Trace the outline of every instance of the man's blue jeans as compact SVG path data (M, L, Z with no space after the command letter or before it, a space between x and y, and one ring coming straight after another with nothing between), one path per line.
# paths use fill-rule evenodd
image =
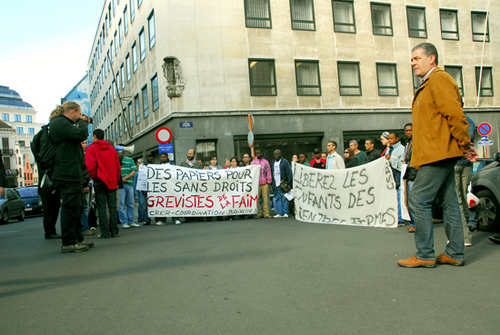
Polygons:
M278 187L277 186L276 189L275 193L273 198L275 203L275 209L278 213L278 214L282 216L285 214L289 215L288 205L289 201L288 200L284 195L283 191Z
M125 184L123 189L119 189L120 206L119 207L119 218L121 224L130 224L134 223L134 190L132 186Z
M423 260L435 260L436 257L434 249L434 231L432 219L432 202L439 192L443 195L443 211L445 232L449 241L444 252L450 258L460 261L464 259L464 239L459 206L455 188L454 167L457 159L448 159L442 161L422 166L420 168L410 193L409 205L415 224L415 242L417 250L416 257Z
M138 209L138 220L141 221L148 221L147 208L147 202L146 195L141 191L137 191L138 195L138 200L139 204Z
M407 180L406 183L406 200L408 205L409 203L409 201L410 193L412 189L414 182L414 181ZM415 226L413 217L412 212L408 209L410 217L410 226Z

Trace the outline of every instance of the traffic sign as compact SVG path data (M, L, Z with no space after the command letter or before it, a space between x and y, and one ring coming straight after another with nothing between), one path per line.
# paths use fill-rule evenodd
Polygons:
M493 140L488 140L490 141L478 141L478 145L481 146L489 146L493 145Z
M479 125L477 130L480 135L483 136L487 136L491 133L492 127L489 123L485 122L484 122Z
M172 138L172 133L169 128L165 127L160 127L156 132L155 136L156 136L157 141L160 143L165 144L170 142Z
M254 136L252 131L249 131L248 136L248 144L251 149L253 146L254 140Z

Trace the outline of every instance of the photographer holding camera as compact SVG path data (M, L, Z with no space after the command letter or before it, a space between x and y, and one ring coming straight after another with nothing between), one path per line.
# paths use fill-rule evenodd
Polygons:
M54 117L51 122L51 128L50 137L55 147L55 160L52 177L54 186L58 191L61 197L61 207L62 253L79 252L86 251L93 246L93 242L86 242L83 236L80 218L82 213L84 197L83 189L84 183L83 169L86 169L81 142L87 139L88 135L88 126L90 119L87 115L82 115L80 107L77 103L70 101L58 106L53 112Z

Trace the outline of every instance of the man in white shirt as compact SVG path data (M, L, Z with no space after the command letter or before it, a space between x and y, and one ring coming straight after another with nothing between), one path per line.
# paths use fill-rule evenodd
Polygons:
M326 162L327 162L326 166L326 170L339 169L345 169L345 165L344 160L337 152L336 154L337 143L334 141L329 141L327 145L327 149L328 153Z

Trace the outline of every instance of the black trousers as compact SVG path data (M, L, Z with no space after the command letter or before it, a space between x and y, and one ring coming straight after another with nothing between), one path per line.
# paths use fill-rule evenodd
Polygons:
M116 200L116 195L117 189L109 190L106 185L102 183L98 184L94 184L94 188L96 200L96 204L99 220L99 225L102 238L106 238L115 236L119 235L117 207ZM109 208L109 221L108 218L108 210Z
M54 182L54 186L59 192L62 201L61 218L62 242L63 246L73 245L84 240L82 231L81 218L83 210L84 194L83 187L81 182L58 181L58 180Z
M42 204L43 212L43 224L45 233L45 237L49 237L52 235L56 234L56 225L59 214L60 204L60 195L56 190L55 194L50 193L45 195L41 195Z

